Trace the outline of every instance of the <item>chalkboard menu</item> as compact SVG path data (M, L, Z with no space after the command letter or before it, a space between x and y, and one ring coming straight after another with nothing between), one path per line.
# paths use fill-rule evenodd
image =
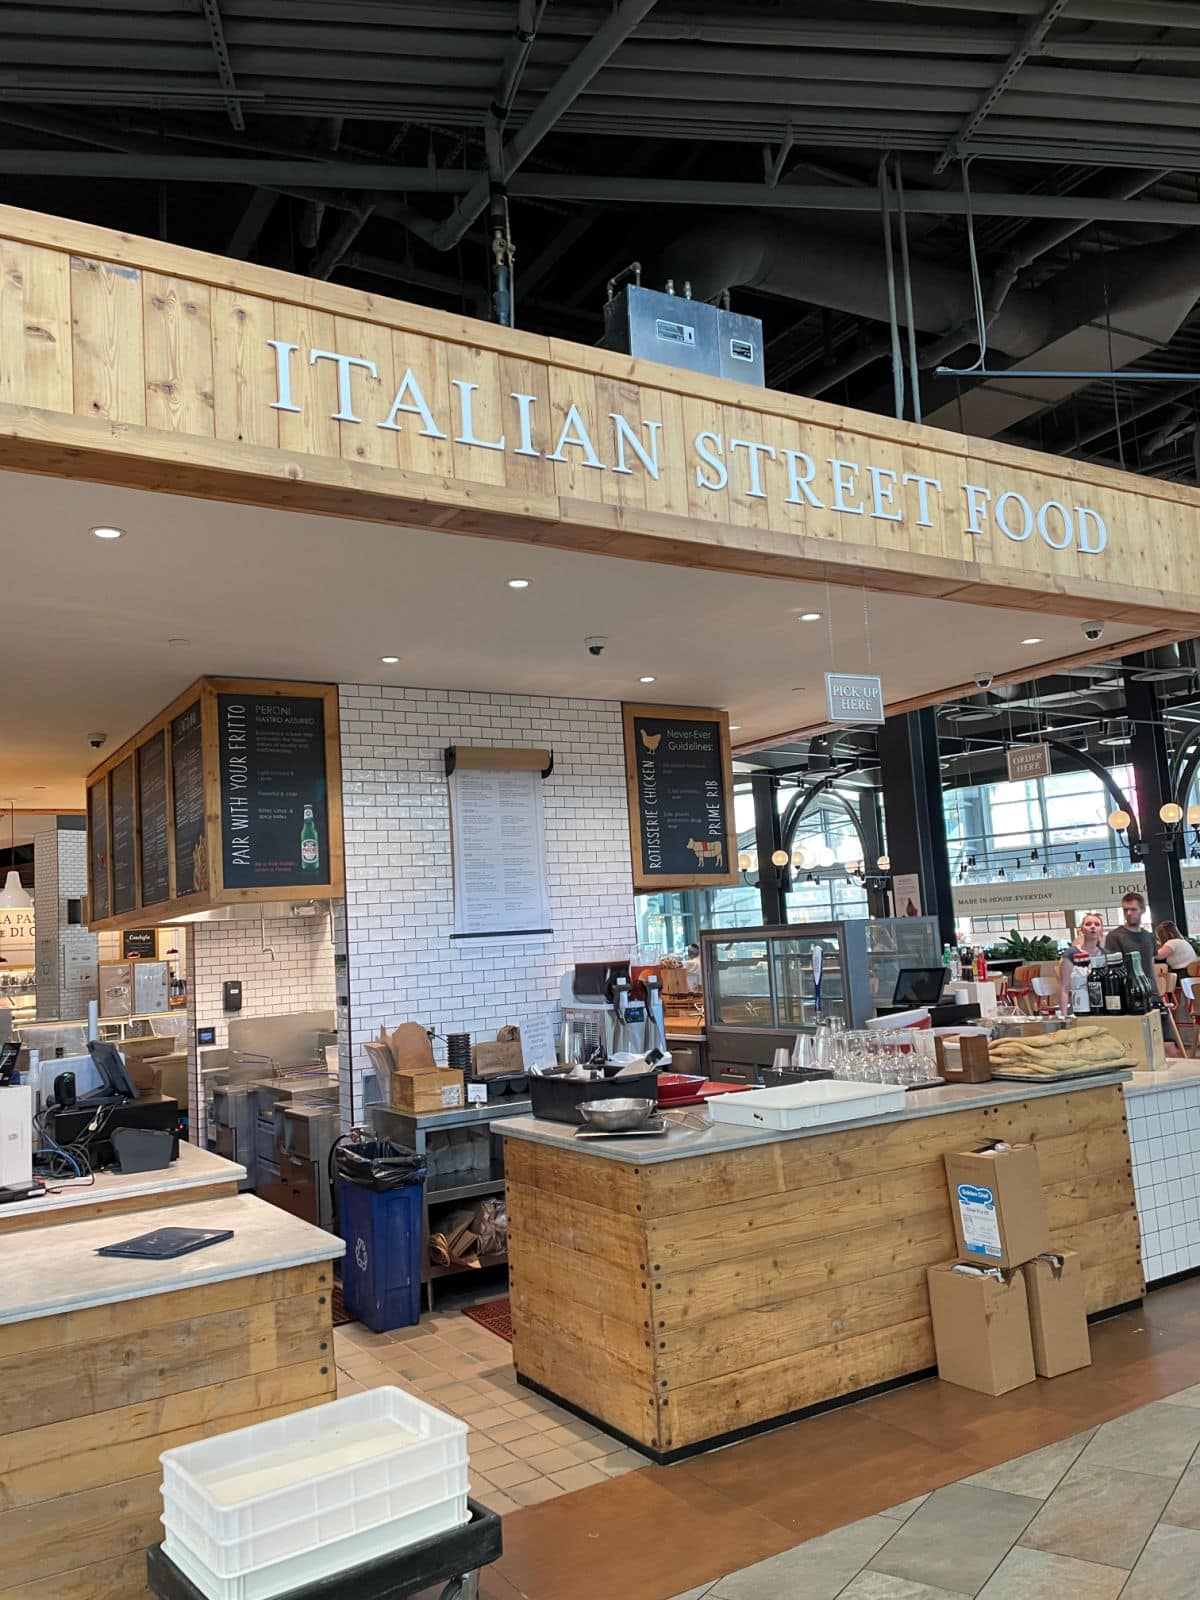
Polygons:
M113 769L110 776L111 800L112 909L115 916L137 908L136 853L136 819L134 758L132 754Z
M326 773L324 701L321 697L247 693L221 693L217 695L221 814L222 876L224 889L302 887L330 883L330 845Z
M107 778L102 778L88 788L88 826L91 882L89 916L93 921L107 918L111 911L109 884L109 836L107 799L108 789Z
M197 702L171 721L171 752L176 896L185 896L208 887L207 866L203 847L205 813L201 705Z
M660 889L726 886L738 881L726 713L660 706L626 706L623 712L635 890L645 892Z
M160 731L137 750L140 833L141 901L142 905L155 905L169 899L166 746L165 731Z

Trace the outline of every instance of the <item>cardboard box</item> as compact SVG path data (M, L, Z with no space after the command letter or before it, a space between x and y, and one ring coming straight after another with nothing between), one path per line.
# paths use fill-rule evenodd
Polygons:
M408 1072L397 1070L391 1078L391 1108L411 1115L424 1115L462 1108L465 1104L464 1074L460 1071L435 1068L429 1071Z
M174 1053L179 1049L179 1039L173 1034L130 1037L119 1042L118 1047L127 1063L136 1060L151 1060Z
M946 1154L945 1163L959 1257L1006 1269L1018 1267L1051 1249L1047 1210L1036 1149L1030 1144L1016 1144L1001 1152L988 1149Z
M1091 1362L1090 1346L1083 1289L1080 1256L1073 1251L1036 1257L1021 1268L1025 1279L1035 1367L1039 1376L1050 1378L1088 1366Z
M1034 1381L1036 1377L1025 1279L1021 1271L1003 1271L1000 1276L966 1274L956 1270L960 1263L947 1263L929 1268L927 1276L939 1377L944 1381L996 1397Z

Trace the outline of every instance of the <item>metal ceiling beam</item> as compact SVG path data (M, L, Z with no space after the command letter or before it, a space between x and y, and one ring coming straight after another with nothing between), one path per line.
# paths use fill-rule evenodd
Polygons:
M508 182L615 52L653 8L656 0L619 0L604 22L599 26L554 87L537 105L521 128L500 152L500 181ZM442 250L453 248L487 207L493 179L485 173L478 175L457 208L429 235L428 242Z
M109 178L243 184L253 187L265 185L303 185L317 190L354 188L390 192L464 193L476 178L471 172L344 161L200 156L140 150L136 153L94 151L0 150L0 168L10 175Z
M222 88L226 91L225 108L232 126L238 132L244 131L245 123L225 36L219 0L200 0L201 8L208 29L210 42L216 65L217 76Z

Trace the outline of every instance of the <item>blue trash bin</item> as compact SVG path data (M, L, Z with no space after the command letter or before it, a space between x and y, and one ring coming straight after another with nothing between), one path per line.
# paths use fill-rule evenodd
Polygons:
M347 1246L342 1268L343 1301L348 1314L375 1332L416 1325L420 1321L424 1222L423 1189L425 1170L415 1171L402 1186L379 1190L338 1178L339 1231Z

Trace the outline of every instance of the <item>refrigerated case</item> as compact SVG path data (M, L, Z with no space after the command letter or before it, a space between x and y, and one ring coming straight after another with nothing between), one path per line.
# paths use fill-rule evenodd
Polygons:
M863 1027L881 1004L890 1004L899 972L904 968L936 965L939 960L938 927L935 918L883 918L701 932L701 956L704 979L705 1028L709 1046L711 1077L755 1082L758 1067L770 1067L776 1047L792 1048L798 1031L813 1031L818 1020L813 952L821 951L820 1015L842 1019L848 1029Z

